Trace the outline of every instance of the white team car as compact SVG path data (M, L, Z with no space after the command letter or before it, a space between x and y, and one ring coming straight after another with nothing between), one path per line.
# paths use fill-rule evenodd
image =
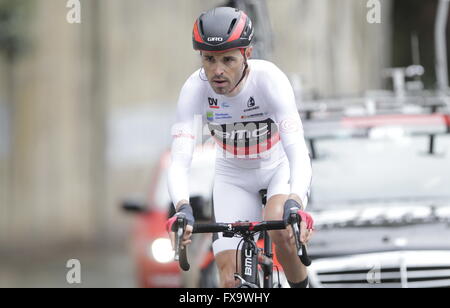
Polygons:
M450 178L450 115L441 113L423 114L394 114L371 116L345 117L327 124L336 128L332 137L320 139L319 134L314 137L315 158L313 162L313 179L311 201L309 208L313 213L316 223L316 231L309 247L313 263L309 269L311 287L374 287L381 288L404 287L450 287Z

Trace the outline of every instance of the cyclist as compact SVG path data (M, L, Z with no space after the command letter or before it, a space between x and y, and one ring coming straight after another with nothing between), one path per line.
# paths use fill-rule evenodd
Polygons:
M201 14L193 26L193 47L200 52L202 67L191 75L182 87L178 102L176 123L173 127L172 161L168 173L168 189L177 212L183 212L189 220L182 245L190 244L194 217L189 202L188 173L195 145L195 119L201 117L208 125L209 130L217 145L217 153L213 197L215 222L275 220L283 219L287 209L297 205L303 218L301 226L302 242L307 244L312 234L312 217L304 211L307 204L312 172L309 154L304 140L302 124L296 106L293 90L285 74L272 63L264 60L251 60L253 28L250 18L242 11L227 7L220 7ZM276 247L276 253L291 287L306 287L308 283L306 267L301 263L297 255L291 228L268 232ZM235 287L235 251L240 239L223 237L219 234L214 236L213 248L222 287ZM262 211L259 189L267 189L267 206ZM173 218L168 221L169 228L173 222Z

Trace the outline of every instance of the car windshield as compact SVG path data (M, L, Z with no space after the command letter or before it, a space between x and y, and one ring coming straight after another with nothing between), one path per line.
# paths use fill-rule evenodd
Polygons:
M430 136L409 136L391 131L391 134L372 135L368 138L348 138L321 140L316 142L316 147L318 158L313 161L313 176L310 205L316 210L340 207L344 204L357 204L363 202L374 202L381 203L396 200L412 201L423 200L450 199L450 135L436 135L434 155L428 154Z

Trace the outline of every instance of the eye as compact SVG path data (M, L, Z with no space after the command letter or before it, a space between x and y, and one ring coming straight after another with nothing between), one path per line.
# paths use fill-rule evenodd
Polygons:
M236 59L233 57L224 57L224 62L226 63L230 63L234 61Z
M209 62L213 62L214 60L215 59L211 56L204 56L205 61Z

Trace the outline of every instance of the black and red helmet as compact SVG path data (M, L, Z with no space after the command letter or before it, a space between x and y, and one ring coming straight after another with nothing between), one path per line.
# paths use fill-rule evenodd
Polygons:
M243 11L229 7L218 7L201 14L194 24L193 33L193 47L195 50L206 51L225 51L238 48L245 48L250 46L253 35L253 29L251 20Z

